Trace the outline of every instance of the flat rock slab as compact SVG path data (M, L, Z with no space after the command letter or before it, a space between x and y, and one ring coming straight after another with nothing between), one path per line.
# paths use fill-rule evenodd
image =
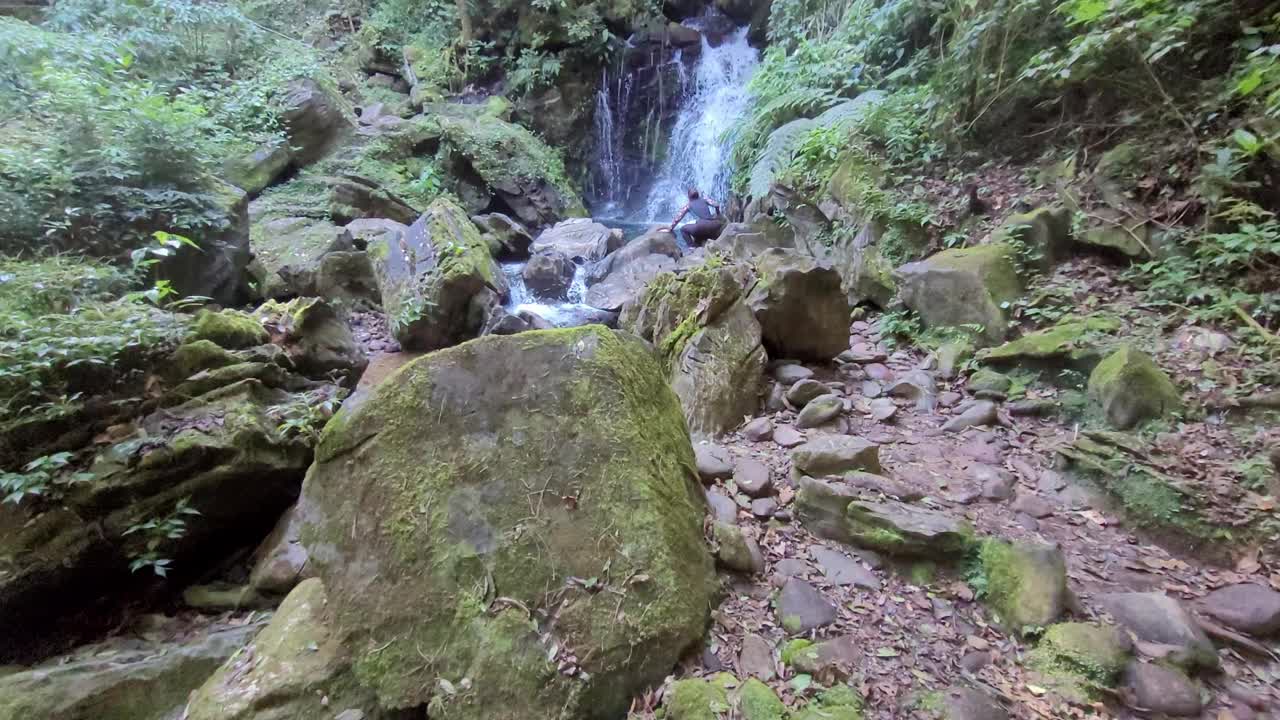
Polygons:
M968 428L978 426L987 426L996 424L998 416L996 403L989 401L981 400L974 402L960 414L947 421L942 428L945 432L960 432Z
M798 634L831 624L837 617L836 608L823 594L806 581L794 577L788 580L778 597L777 604L777 612L780 625L789 633Z
M846 520L853 543L892 555L940 558L964 552L972 542L972 531L966 523L944 513L900 502L874 502L857 500L850 503L846 511Z
M778 512L778 506L777 501L772 498L760 498L753 500L750 504L750 511L755 518L762 520L766 520L775 516Z
M1034 519L1042 519L1053 515L1054 509L1052 504L1039 496L1032 493L1019 492L1010 507L1014 512L1023 514Z
M694 446L696 464L700 478L705 484L721 479L727 479L733 476L733 465L728 451L721 446L708 444L699 444Z
M1201 600L1201 604L1206 613L1233 629L1260 637L1266 637L1280 632L1280 593L1262 585L1245 583L1224 587L1213 592Z
M852 586L872 590L880 590L881 582L873 572L867 569L858 561L830 548L816 546L810 548L810 554L819 569L831 584L843 586Z
M886 423L892 421L898 412L898 408L896 404L892 399L886 398L880 398L873 401L870 405L870 413L875 420Z
M803 473L813 476L840 475L847 472L862 471L873 473L880 473L879 446L864 439L849 436L830 435L817 438L793 449L791 456L794 466Z
M790 387L786 395L788 401L797 408L802 408L816 398L830 393L830 389L824 383L810 378L799 381Z
M1181 666L1189 668L1201 667L1211 669L1216 668L1219 662L1214 646L1195 620L1177 600L1162 593L1119 593L1102 595L1096 598L1102 608L1116 619L1118 623L1131 631L1138 640L1152 644L1169 646L1172 651L1170 660Z

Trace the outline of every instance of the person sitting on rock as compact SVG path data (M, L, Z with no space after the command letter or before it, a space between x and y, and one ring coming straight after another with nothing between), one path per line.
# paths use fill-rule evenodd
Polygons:
M724 226L724 222L720 214L720 205L713 201L702 197L697 189L690 188L688 192L689 201L681 210L668 229L673 234L683 218L688 214L692 214L696 221L680 228L680 232L687 244L691 246L699 245L718 237Z

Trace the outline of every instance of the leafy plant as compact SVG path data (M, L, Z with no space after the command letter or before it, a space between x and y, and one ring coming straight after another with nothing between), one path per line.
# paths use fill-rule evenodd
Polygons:
M340 398L325 394L307 393L300 399L284 405L279 405L268 408L269 415L279 423L278 430L286 437L299 437L315 442L324 426L336 411L340 404Z
M177 503L174 508L167 516L132 525L123 533L124 536L139 535L144 539L144 547L132 555L130 565L131 573L149 567L158 577L166 577L172 566L172 560L162 555L165 547L175 540L180 539L186 535L188 518L201 515L199 511L191 507L187 497Z
M4 502L15 504L19 504L25 499L32 496L50 499L58 497L67 486L91 479L93 474L71 471L72 454L68 452L60 452L32 460L23 467L20 473L5 472L0 474L0 492L4 492Z

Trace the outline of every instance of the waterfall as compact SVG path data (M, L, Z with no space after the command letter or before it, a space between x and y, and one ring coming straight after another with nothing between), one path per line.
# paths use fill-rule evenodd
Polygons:
M702 51L692 79L692 87L684 93L662 167L650 188L646 208L642 211L646 220L663 221L672 217L684 203L687 189L694 186L714 200L725 202L730 182L725 135L746 113L749 101L747 86L758 64L758 53L747 41L748 30L744 28L718 46L712 47L704 37Z
M602 81L596 97L595 122L597 148L600 177L603 186L601 194L607 205L615 205L621 198L621 176L619 140L615 127L611 88L607 65L602 71ZM625 107L626 98L624 96L621 107Z

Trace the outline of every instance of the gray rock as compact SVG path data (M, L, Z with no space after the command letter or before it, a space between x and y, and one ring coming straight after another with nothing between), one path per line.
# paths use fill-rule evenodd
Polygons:
M1054 493L1059 491L1066 487L1068 483L1066 478L1060 473L1052 470L1045 470L1038 475L1037 480L1037 487L1041 492L1050 493Z
M925 496L923 492L905 483L881 475L864 472L851 472L843 475L843 481L848 485L875 493L892 497L905 502L914 502L920 500Z
M1280 593L1259 584L1245 583L1220 588L1201 599L1201 605L1205 612L1225 625L1242 632L1261 637L1266 637L1280 632Z
M812 377L814 373L809 368L796 364L782 364L773 369L773 376L777 381L785 386L789 387L798 382Z
M489 242L494 256L500 259L520 260L529 257L529 249L533 242L533 237L523 225L505 214L493 213L473 216L471 220L481 231Z
M774 248L756 257L755 266L760 280L750 293L748 302L762 326L765 343L772 354L826 362L848 348L848 321L851 310L848 299L841 286L841 278L836 270L803 253Z
M738 462L735 468L733 477L736 485L744 493L753 498L759 498L768 494L772 488L772 480L768 466L756 459L745 459Z
M970 673L976 673L991 663L992 659L992 654L988 651L975 651L967 652L967 653L960 658L959 663L961 668Z
M870 380L866 380L861 383L859 389L863 396L870 399L878 398L884 394L884 389L880 383Z
M778 445L784 448L794 448L805 443L805 437L791 426L777 426L773 433L773 441Z
M913 370L895 382L889 385L887 391L890 396L908 399L913 402L917 410L925 412L932 412L937 406L937 398L936 383L932 376L924 370Z
M944 691L941 706L941 720L1009 720L1008 712L990 696L976 689L960 686L952 686Z
M802 560L794 558L786 558L777 562L774 566L774 572L785 577L805 577L811 572L811 568Z
M1023 514L1035 519L1041 519L1046 518L1054 514L1054 506L1036 494L1025 492L1018 493L1010 507L1014 512Z
M534 241L530 248L531 252L535 254L553 249L559 251L575 262L593 262L601 260L623 245L623 236L620 230L614 230L588 219L570 219L558 223L554 226L543 231Z
M940 252L922 261L908 264L899 268L901 298L907 306L918 313L927 328L979 325L983 328L981 339L988 343L997 343L1004 339L1008 326L1004 305L1018 299L1022 291L1022 280L1016 268L1014 251L1007 243L996 243Z
M602 282L611 275L619 272L632 263L648 259L655 255L665 257L670 261L669 266L674 267L676 261L682 257L682 252L674 234L663 227L653 229L622 246L588 268L585 280L589 286Z
M1012 417L1043 417L1053 415L1056 411L1058 406L1055 401L1043 399L1028 399L1007 404L1006 409Z
M830 390L825 384L813 379L805 379L794 384L787 392L786 397L791 404L798 408L803 408L811 401L821 396L830 394Z
M771 682L777 675L773 655L773 648L769 641L759 635L751 634L744 638L738 661L739 678L753 677L764 682Z
M798 672L814 675L822 675L829 674L846 677L859 668L864 658L865 648L864 641L857 636L847 635L820 642L793 653L789 665Z
M341 109L341 100L310 78L299 78L289 84L279 101L281 117L287 133L294 163L300 167L313 163L323 157L351 128L351 124Z
M772 439L774 432L774 425L771 419L764 417L753 419L742 428L741 433L745 438L753 442L763 442Z
M574 262L564 253L554 249L545 249L534 254L524 266L522 273L526 287L537 297L550 300L566 300L576 269Z
M879 422L888 423L892 421L898 413L898 408L895 402L888 398L881 398L873 400L870 406L870 411L873 418Z
M311 576L308 566L308 555L300 537L302 523L301 516L306 511L295 504L282 516L273 530L254 553L254 563L249 582L259 594L285 596L301 581Z
M637 258L619 266L605 277L589 287L584 299L586 304L602 310L618 311L641 295L646 286L661 273L674 270L677 261L666 255L655 253L641 258ZM625 250L625 248L608 256L612 257Z
M715 555L718 562L727 569L744 573L759 573L764 571L764 558L756 541L744 533L742 529L729 523L716 522L713 526L712 534L717 546Z
M1199 716L1202 706L1200 691L1186 675L1175 669L1156 664L1149 664L1132 661L1125 670L1123 684L1133 695L1136 705L1152 713L1180 717Z
M880 581L873 572L867 569L858 561L832 549L819 546L810 547L810 553L819 569L833 585L852 586L870 590L879 590L881 586Z
M831 624L838 618L835 606L823 595L808 582L794 577L787 581L777 599L777 612L779 623L788 633L798 634Z
M997 423L997 405L990 401L980 400L973 403L959 415L952 418L945 423L942 429L946 432L957 433L971 427L993 425Z
M1162 593L1119 593L1102 595L1096 598L1101 607L1141 641L1152 644L1168 646L1171 652L1169 659L1182 667L1215 669L1220 663L1214 646L1193 618L1176 599Z
M733 476L733 466L728 452L722 446L703 443L694 446L695 458L699 475L706 484L720 479L727 479Z
M707 501L713 518L718 521L731 524L735 522L737 517L737 506L734 501L717 488L712 488L707 491Z
M796 427L802 429L816 428L837 418L844 410L844 401L840 396L832 394L820 396L810 401L798 415L796 421Z
M772 498L759 498L752 501L750 505L751 512L754 517L761 520L766 520L771 518L778 514L778 505L776 500Z
M1002 469L982 464L977 464L970 469L970 475L981 488L982 497L989 501L1004 501L1013 497L1016 480L1011 474Z
M803 473L813 476L840 475L847 472L862 471L880 474L879 445L860 438L840 435L825 435L805 443L792 451L791 456L794 466Z

